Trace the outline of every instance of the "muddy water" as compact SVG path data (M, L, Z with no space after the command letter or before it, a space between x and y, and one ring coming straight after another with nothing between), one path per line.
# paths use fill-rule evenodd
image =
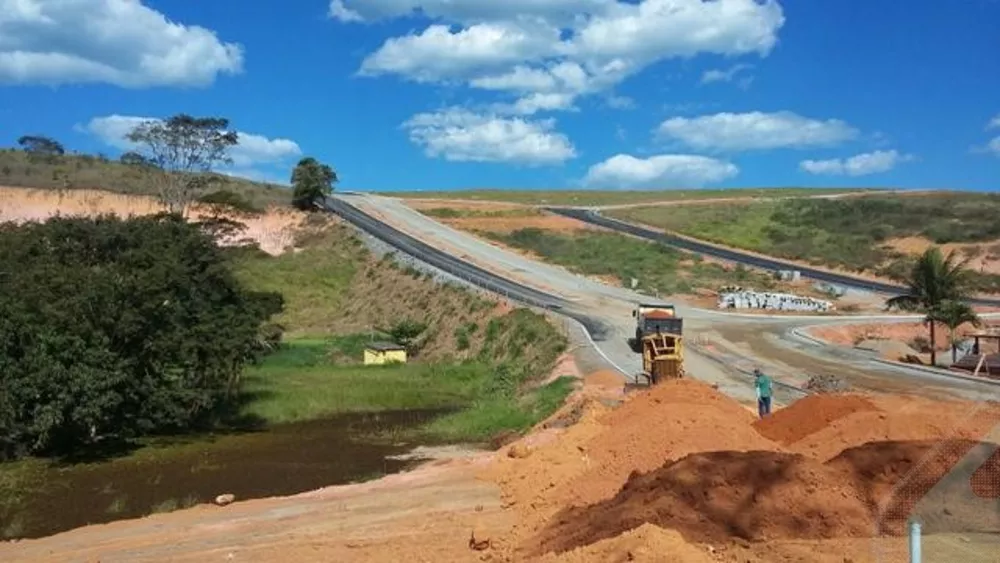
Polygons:
M439 415L442 411L404 411L398 412L351 414L329 419L283 425L259 432L198 438L146 447L128 456L97 463L66 465L50 465L33 462L30 474L13 505L9 500L0 515L0 539L41 537L77 527L173 510L211 501L219 494L232 493L239 499L289 495L326 486L364 480L405 469L421 460L400 461L387 458L412 450L415 445L393 441L396 431L422 424ZM0 465L0 479L5 468Z

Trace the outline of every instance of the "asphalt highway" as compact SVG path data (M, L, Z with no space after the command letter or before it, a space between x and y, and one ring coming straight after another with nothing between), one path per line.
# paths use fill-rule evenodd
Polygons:
M723 248L672 235L608 217L589 209L554 207L546 207L547 211L598 226L664 244L687 251L753 267L770 270L798 270L803 277L815 280L861 290L896 295L903 291L902 287L830 272ZM973 298L968 301L975 305L1000 306L1000 299Z
M575 310L572 304L562 298L513 281L495 274L433 247L386 224L375 219L346 202L335 198L327 198L322 205L325 209L336 214L365 232L393 247L447 273L480 287L509 297L524 304L545 309L554 310L581 323L596 342L606 338L608 330L603 323L592 317Z

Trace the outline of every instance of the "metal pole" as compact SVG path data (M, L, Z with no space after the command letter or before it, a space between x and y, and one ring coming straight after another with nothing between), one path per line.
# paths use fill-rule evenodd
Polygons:
M912 519L909 524L909 559L910 563L921 563L921 524L916 519Z

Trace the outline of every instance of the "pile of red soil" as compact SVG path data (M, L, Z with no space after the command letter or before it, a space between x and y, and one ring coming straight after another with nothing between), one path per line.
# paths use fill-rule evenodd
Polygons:
M903 534L907 516L919 505L922 518L938 517L940 530L966 531L997 523L983 520L997 514L982 514L981 507L964 510L957 490L944 491L938 503L932 497L955 471L962 469L959 460L974 448L996 449L994 445L967 441L948 442L944 448L940 441L874 443L852 448L826 463L798 454L762 451L697 453L646 474L634 473L615 497L588 507L567 508L554 517L551 525L538 536L539 553L566 551L617 535L645 523L679 531L688 542L726 542L736 537L751 541L871 537L874 533ZM1000 475L1000 456L993 456L987 463L987 474ZM968 488L969 476L975 468L967 469L954 483ZM988 492L995 494L1000 485L994 483Z
M607 428L587 442L582 448L589 468L557 494L570 504L589 504L613 497L633 471L647 472L661 467L664 463L697 452L721 450L743 451L752 450L781 451L780 446L762 437L752 426L754 415L738 403L707 385L693 380L681 379L667 381L645 392L633 396L621 406L605 415L600 422Z
M1000 409L997 405L952 401L934 401L926 399L886 396L871 398L877 409L869 411L859 411L834 421L824 428L788 446L791 451L805 454L820 460L830 459L846 449L871 442L941 440L949 439L984 440L993 428L1000 424Z
M565 510L552 520L556 523L543 532L539 542L544 550L564 551L616 535L645 523L676 530L691 542L727 543L735 536L749 540L864 536L871 531L869 512L865 504L835 470L801 455L777 452L753 451L749 452L717 452L693 454L645 475L634 474L614 498L592 506Z
M666 530L650 524L645 524L637 528L628 531L614 538L605 539L594 544L559 554L548 554L537 561L537 563L592 563L596 562L609 563L642 562L655 563L711 563L715 561L705 550L688 542L675 530Z
M754 427L762 436L787 446L823 429L835 421L856 413L876 411L877 406L864 396L855 394L814 394L799 400L788 407L779 410L768 417L754 423Z

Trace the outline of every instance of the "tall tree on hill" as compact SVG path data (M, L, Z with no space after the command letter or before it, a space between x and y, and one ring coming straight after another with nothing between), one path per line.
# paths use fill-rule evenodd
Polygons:
M65 155L65 150L61 143L49 137L36 135L23 135L17 141L18 145L29 155L29 158L39 158L49 160L55 157Z
M237 132L228 130L230 120L218 117L195 117L185 114L179 114L164 120L149 120L137 125L126 135L126 139L138 147L135 153L157 170L150 171L157 184L158 196L171 212L182 212L213 178L208 174L216 165L232 163L228 150L239 143Z
M334 184L339 181L337 174L329 165L323 164L312 157L305 157L300 160L293 170L291 177L293 192L292 205L298 209L306 211L314 209L318 202L332 193Z
M917 260L905 280L906 292L886 300L886 310L896 309L923 313L930 332L931 364L936 364L935 333L936 324L946 317L947 311L956 303L961 304L969 296L969 270L967 269L968 259L963 260L953 251L945 257L937 246L927 249Z

